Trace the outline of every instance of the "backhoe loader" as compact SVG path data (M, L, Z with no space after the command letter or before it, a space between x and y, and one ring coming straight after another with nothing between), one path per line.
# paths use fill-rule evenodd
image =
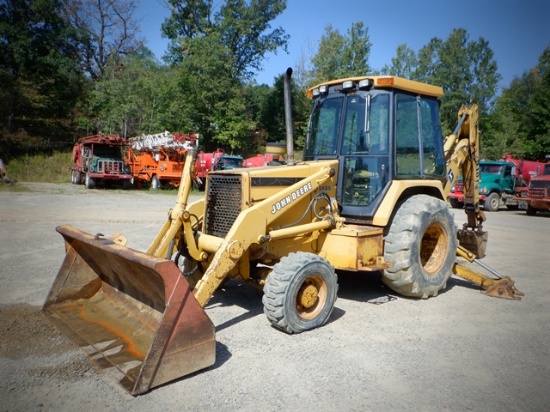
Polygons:
M298 333L324 325L331 315L337 296L337 271L354 271L368 276L377 272L388 287L404 296L426 298L439 294L452 274L466 278L492 296L520 299L521 294L510 280L488 267L493 277L475 271L461 261L481 263L488 237L482 227L485 217L479 206L477 189L479 148L478 115L476 105L460 108L456 132L443 139L438 111L442 88L392 76L364 76L325 82L307 91L313 102L302 160L294 160L290 94L291 68L284 74L287 143L268 145L268 152L286 155L286 165L209 172L203 199L188 205L196 154L195 150L188 153L175 205L146 253L125 247L125 238L117 233L110 238L88 234L67 225L56 228L66 242L66 257L43 308L44 312L106 368L119 373L121 385L133 395L143 394L152 388L212 365L215 360L215 334L213 325L203 309L223 281L232 278L262 289L264 312L271 325L287 333ZM466 225L458 229L444 199L460 174L464 178Z

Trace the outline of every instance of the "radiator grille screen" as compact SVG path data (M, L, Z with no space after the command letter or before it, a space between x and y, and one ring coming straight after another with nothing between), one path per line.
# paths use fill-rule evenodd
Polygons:
M209 176L206 211L205 218L205 233L214 236L225 238L234 222L241 212L242 192L242 180L240 175L211 174Z

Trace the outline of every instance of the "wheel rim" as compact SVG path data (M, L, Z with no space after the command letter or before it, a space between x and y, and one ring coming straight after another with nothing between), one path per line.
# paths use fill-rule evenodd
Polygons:
M305 319L312 319L320 312L326 303L328 292L328 288L324 279L318 275L312 275L305 279L298 292L296 299L296 308L299 316Z
M423 267L426 273L431 276L436 274L444 264L447 253L448 244L446 232L442 226L438 224L434 224L429 226L424 235L421 242L420 259Z

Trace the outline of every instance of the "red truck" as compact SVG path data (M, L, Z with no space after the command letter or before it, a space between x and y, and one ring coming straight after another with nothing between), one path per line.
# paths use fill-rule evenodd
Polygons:
M207 153L202 152L197 155L195 173L193 179L195 187L199 190L204 190L207 175L210 171L227 170L243 167L243 158L240 156L228 155L222 150L218 148L215 152Z
M78 139L73 148L72 155L72 160L74 164L71 170L71 180L73 184L85 184L86 188L90 189L96 187L96 185L113 185L121 187L125 189L130 187L132 177L129 167L124 163L123 156L123 150L127 144L126 139L114 134L106 135L99 133L99 134Z
M147 186L154 190L171 185L177 187L179 185L187 151L196 145L198 138L197 134L191 134L171 133L166 131L161 133L130 138L129 143L130 146L126 152L124 157L126 164L130 167L134 182L138 187Z
M269 152L264 154L258 154L252 157L246 158L243 163L244 167L259 167L269 165L280 165L285 160L282 156L270 154Z
M550 162L545 164L541 175L532 177L527 190L521 192L517 200L519 203L519 208L525 210L528 215L535 215L539 211L546 211L550 210Z
M499 209L501 202L504 202L508 209L515 210L518 208L518 203L517 198L526 190L533 176L537 176L541 173L545 163L536 161L519 159L509 154L503 156L501 160L497 161L479 161L480 172L479 193L482 204L487 211L495 211ZM464 197L462 180L459 180L448 196L450 203L453 208L459 208L463 207Z

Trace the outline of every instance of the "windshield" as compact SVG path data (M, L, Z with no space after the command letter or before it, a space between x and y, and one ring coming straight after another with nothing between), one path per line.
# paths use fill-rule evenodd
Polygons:
M372 94L358 94L346 96L342 95L317 101L312 111L307 142L304 155L306 160L321 156L336 156L339 150L341 155L352 154L362 154L387 153L389 142L389 109L390 95L384 92ZM338 136L342 127L342 147L338 146L339 141Z
M390 93L383 91L374 91L369 93L359 93L326 98L316 102L312 112L307 143L304 156L306 160L325 157L329 158L338 156L341 160L340 171L342 178L338 196L340 203L344 208L342 212L356 214L371 213L377 199L389 180L390 115ZM354 212L348 207L355 208Z
M218 163L218 168L223 170L237 168L242 166L243 159L238 157L221 157Z
M336 97L317 101L314 107L311 115L311 119L309 127L309 132L305 150L305 158L310 159L316 156L330 156L336 154L338 139L338 131L340 120L340 115L343 106L344 96Z
M500 174L502 170L502 166L501 165L493 164L481 164L480 167L480 173L499 174Z
M98 157L107 158L121 158L121 150L120 146L98 145L93 145L93 154Z

